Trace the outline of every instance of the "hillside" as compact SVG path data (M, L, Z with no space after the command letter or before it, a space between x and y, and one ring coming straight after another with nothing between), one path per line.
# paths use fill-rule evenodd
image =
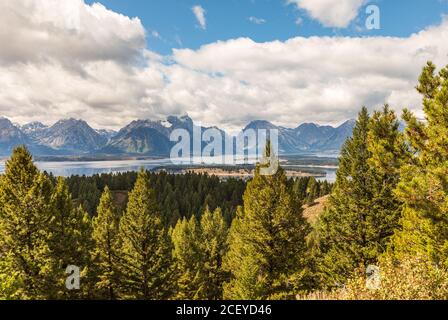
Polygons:
M304 209L303 214L310 224L314 224L317 220L318 218L324 210L329 201L329 197L328 195L321 198L315 200L315 204L311 205L304 205L303 208Z

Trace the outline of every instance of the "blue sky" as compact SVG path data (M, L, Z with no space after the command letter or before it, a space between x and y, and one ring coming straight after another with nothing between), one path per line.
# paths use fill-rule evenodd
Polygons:
M366 1L359 11L358 17L349 24L347 28L324 27L319 21L311 18L307 12L284 0L142 0L125 1L121 0L90 0L86 3L100 2L109 9L131 17L138 17L146 29L148 34L147 38L148 48L161 54L170 54L173 48L185 48L196 49L202 45L220 40L225 40L243 37L248 37L257 42L264 42L276 40L284 41L297 36L389 36L406 37L431 25L436 25L441 22L443 14L448 14L448 0L380 0ZM374 30L358 29L363 26L367 15L364 8L373 3L380 8L381 18L381 30ZM199 5L205 10L206 28L201 29L192 11L192 7ZM297 25L298 18L301 23ZM257 18L259 23L254 23Z

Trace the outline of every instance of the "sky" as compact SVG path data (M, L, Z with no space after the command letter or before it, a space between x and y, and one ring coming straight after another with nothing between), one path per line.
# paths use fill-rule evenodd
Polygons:
M219 40L223 41L243 37L247 37L257 42L265 42L278 40L283 41L299 36L374 36L379 35L405 37L428 26L438 24L442 21L442 13L448 14L448 0L377 0L373 1L329 0L288 1L284 0L172 0L100 0L106 7L131 17L139 17L148 34L148 48L164 55L171 54L173 48L184 48L197 49L201 46ZM382 27L378 30L365 30L366 7L373 4L381 9L381 21ZM341 11L349 17L345 19L344 14L336 14L331 24L333 9L326 3L339 3L344 2L354 4ZM201 26L192 10L196 5L204 8L205 28ZM359 4L359 10L352 10L357 15L349 21L351 9L356 9ZM312 6L313 2L323 4L321 10ZM338 17L341 19L343 28L339 23ZM86 1L91 4L98 1ZM317 12L314 19L312 12Z
M337 125L348 119L355 118L361 106L366 105L371 111L388 102L398 113L405 106L421 116L421 99L414 89L420 72L426 61L433 60L440 68L448 64L448 0L166 0L1 0L0 8L0 115L22 124L33 121L51 124L62 118L82 118L97 128L118 129L136 119L163 119L169 115L190 115L194 121L204 125L215 125L228 130L238 130L252 120L262 119L287 127L295 127L304 122Z

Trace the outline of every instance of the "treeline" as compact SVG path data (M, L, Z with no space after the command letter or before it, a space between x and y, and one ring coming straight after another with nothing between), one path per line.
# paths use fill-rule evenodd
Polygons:
M148 176L150 187L155 190L156 198L161 211L163 224L174 226L178 219L195 215L199 217L207 207L212 211L219 207L227 223L231 223L238 206L242 205L242 196L247 184L241 179L229 179L223 182L217 177L204 174L187 173L182 175L163 172L158 173L150 172ZM96 215L101 195L106 186L113 192L122 192L125 196L123 203L118 203L119 209L126 209L127 194L134 187L137 177L137 172L125 172L127 173L105 174L90 176L74 176L67 178L66 182L73 199L87 211L92 217Z
M325 180L321 181L316 180L316 178L312 177L301 177L294 180L293 185L293 190L294 194L298 197L298 199L302 204L306 204L311 205L315 202L315 200L319 198L327 195L331 193L333 186L333 184Z
M156 198L160 208L163 222L165 226L174 226L180 218L190 218L194 215L199 219L206 208L213 211L219 207L226 222L230 225L236 213L237 207L243 205L243 195L246 188L246 181L232 178L221 181L217 176L187 172L183 174L171 174L163 171L157 173L148 171L150 187L155 190ZM121 211L126 210L127 195L135 185L138 173L134 172L123 172L125 173L102 174L90 176L71 176L66 179L66 184L75 204L80 205L92 217L96 216L102 192L108 187L113 194L124 195L121 200L114 197L116 208ZM294 193L301 204L313 204L316 199L327 195L331 192L333 184L326 181L319 181L312 177L300 177L292 180ZM51 177L55 184L57 179Z

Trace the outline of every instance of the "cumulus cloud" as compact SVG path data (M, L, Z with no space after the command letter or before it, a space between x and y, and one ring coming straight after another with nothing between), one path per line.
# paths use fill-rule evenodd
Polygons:
M406 38L380 37L359 38L341 37L298 37L287 40L258 43L246 38L242 38L208 44L197 50L185 49L174 50L172 56L161 56L146 49L145 31L138 19L122 16L99 5L87 5L82 1L63 1L79 5L80 23L67 24L63 16L71 17L74 12L61 5L61 0L44 2L53 6L44 10L28 0L3 0L0 5L0 40L4 45L0 47L0 114L20 123L38 120L50 124L62 118L73 117L84 119L97 128L119 128L136 119L162 119L168 115L188 113L193 119L207 125L215 125L235 131L254 119L265 119L281 125L293 127L304 121L336 124L355 116L363 104L373 110L387 101L398 110L405 106L419 112L421 108L421 100L414 88L422 67L428 59L441 66L448 64L448 20Z
M288 0L288 3L295 4L298 8L306 11L309 15L309 16L318 21L323 25L327 27L342 28L346 28L357 16L362 5L366 3L366 0L292 0Z
M131 19L127 17L108 10L103 6L96 3L91 6L85 5L84 0L71 0L67 1L53 0L40 1L28 0L5 0L0 2L0 40L1 45L0 63L5 64L20 62L34 62L53 59L70 63L103 60L129 61L136 58L145 47L145 31L139 19L135 18Z
M192 10L201 28L205 30L206 29L206 25L205 10L199 5L197 5L193 7Z

